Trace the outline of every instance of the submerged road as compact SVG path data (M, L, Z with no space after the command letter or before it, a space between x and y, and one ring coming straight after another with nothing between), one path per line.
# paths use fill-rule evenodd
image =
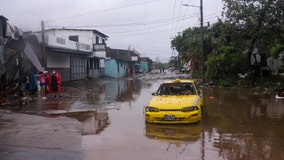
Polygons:
M111 83L114 79L96 79L96 85L91 86L85 81L63 84L63 99L52 99L53 95L48 95L49 99L43 103L38 95L33 95L28 98L32 100L22 101L20 105L17 101L12 101L0 110L0 160L30 160L34 159L41 160L77 160L84 159L82 147L82 135L84 134L98 132L92 128L88 129L79 121L89 116L84 115L95 111L97 115L99 115L101 108L96 106L102 106L111 110L114 109L118 109L115 100L107 100L107 98L99 99L101 98L94 98L95 96L99 96L103 85ZM150 83L159 79L165 79L172 78L178 75L172 74L161 73L163 74L143 74L136 76ZM101 112L101 116L104 116L105 112ZM108 98L109 95L104 95Z
M276 159L284 159L284 139L283 135L284 129L283 125L284 119L284 100L276 100L274 95L261 95L253 90L244 88L238 89L203 87L204 98L204 117L200 123L187 125L156 125L144 123L143 106L147 105L152 93L158 88L159 84L166 79L187 76L168 73L144 74L121 79L110 79L106 78L91 80L85 80L65 83L63 87L63 99L54 99L52 95L48 95L47 101L41 101L39 97L33 96L31 100L20 106L11 102L0 111L0 159L10 160L14 159L25 160L37 159L44 160L61 160L65 159L88 160L115 160L119 159L130 160L182 160L186 159L195 160L201 160L216 159L221 160L232 159L257 159L261 160Z

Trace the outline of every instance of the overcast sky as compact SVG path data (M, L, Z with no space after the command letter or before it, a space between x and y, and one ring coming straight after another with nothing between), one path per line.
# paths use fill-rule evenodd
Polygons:
M153 60L168 61L173 53L170 42L178 33L189 27L198 27L200 24L200 0L0 0L1 9L0 14L8 18L8 22L20 28L24 31L37 31L41 30L41 21L44 20L46 29L62 27L71 28L78 28L95 29L109 36L106 46L117 49L127 49L130 47L136 50L144 57L149 57ZM207 25L207 22L214 23L221 17L222 7L223 7L222 0L203 0L204 21L204 25ZM183 6L183 4L188 4L192 6Z

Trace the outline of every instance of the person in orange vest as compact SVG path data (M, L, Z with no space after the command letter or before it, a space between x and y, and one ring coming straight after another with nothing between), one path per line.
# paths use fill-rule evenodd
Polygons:
M61 75L57 72L54 70L53 71L50 75L49 78L49 91L50 93L54 93L54 98L60 97L61 98L62 98L61 91L61 83L62 85Z

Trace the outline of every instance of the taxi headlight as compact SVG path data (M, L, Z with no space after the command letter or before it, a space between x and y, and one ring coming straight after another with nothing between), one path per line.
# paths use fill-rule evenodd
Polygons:
M189 112L193 111L198 110L198 107L196 106L189 106L191 107L186 107L181 109L182 112Z
M158 112L159 110L159 109L154 107L146 106L145 109L146 112Z

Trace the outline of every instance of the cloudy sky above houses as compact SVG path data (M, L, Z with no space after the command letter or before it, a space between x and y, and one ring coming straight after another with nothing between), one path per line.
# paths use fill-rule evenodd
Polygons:
M95 29L109 36L107 43L108 47L119 49L135 49L144 57L149 57L153 60L168 61L171 56L177 53L171 49L171 39L188 27L196 27L200 26L200 0L85 0L81 1L77 0L0 0L1 9L0 14L8 18L8 22L20 28L24 31L37 31L41 30L41 21L44 21L45 29L56 28L76 28ZM221 16L223 4L221 0L203 0L204 25L215 23ZM183 6L187 4L190 6Z

